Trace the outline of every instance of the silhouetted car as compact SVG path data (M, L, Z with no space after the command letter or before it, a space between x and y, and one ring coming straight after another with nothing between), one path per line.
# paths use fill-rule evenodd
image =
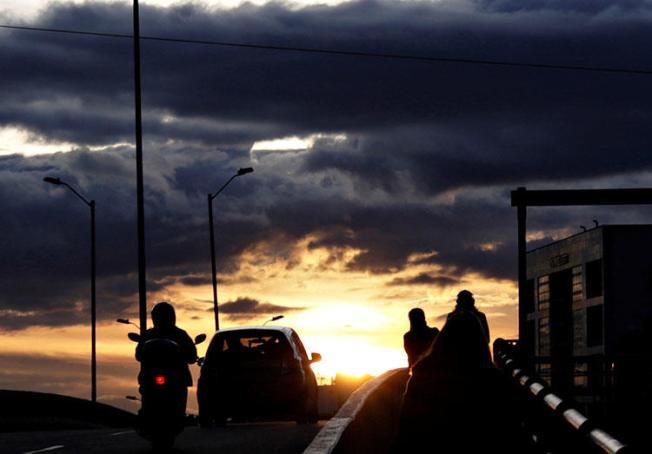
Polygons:
M203 361L197 390L200 424L206 426L215 423L223 426L228 418L241 419L263 418L293 419L300 423L317 422L318 416L317 383L311 364L320 360L322 356L314 352L310 360L297 333L290 327L243 327L218 330L212 340Z

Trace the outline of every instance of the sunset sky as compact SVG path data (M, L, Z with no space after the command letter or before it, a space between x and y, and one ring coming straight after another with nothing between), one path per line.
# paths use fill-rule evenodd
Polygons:
M516 337L516 221L508 193L519 185L534 188L652 187L652 75L383 59L145 41L142 50L148 304L167 299L176 306L178 323L193 336L213 329L206 198L241 167L254 167L255 172L237 179L215 201L219 295L223 326L260 324L278 313L301 335L309 351L321 352L324 360L314 368L320 375L377 373L407 364L401 344L409 309L422 306L431 325L441 327L459 289L470 289L488 318L493 337ZM0 388L42 390L85 397L89 395L89 260L88 209L68 191L41 182L44 176L58 176L97 202L99 400L134 409L122 396L137 393L133 347L126 337L129 327L115 323L116 318L138 319L132 48L126 39L0 29L0 252ZM389 0L264 2L141 2L142 35L422 56L581 66L652 69L652 1L611 1L478 0L408 1ZM131 34L131 1L55 2L8 0L0 6L0 24ZM579 231L580 225L652 222L648 208L532 209L529 220L530 248Z

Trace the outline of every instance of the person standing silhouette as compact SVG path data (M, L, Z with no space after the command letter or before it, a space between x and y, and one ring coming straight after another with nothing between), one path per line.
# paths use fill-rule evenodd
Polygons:
M522 435L518 420L522 412L512 399L512 391L501 372L493 366L484 330L478 317L468 310L461 310L450 316L426 354L414 365L404 393L400 412L398 433L392 448L392 454L416 453L463 454L499 452L503 454L514 454L526 452L520 444Z
M475 300L471 292L467 290L463 290L458 293L455 309L447 315L447 320L450 320L454 315L462 313L469 313L474 315L479 321L485 335L488 344L490 340L490 333L488 323L485 314L477 309L475 306Z
M427 324L424 311L419 308L415 308L409 311L408 316L410 323L410 330L404 334L404 348L408 357L408 364L410 368L418 361L420 357L426 353L440 331L435 327L429 327Z

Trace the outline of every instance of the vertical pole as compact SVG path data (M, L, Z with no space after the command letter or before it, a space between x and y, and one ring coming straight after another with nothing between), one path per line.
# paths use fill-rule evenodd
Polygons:
M139 12L138 0L134 0L133 5L133 28L134 64L135 100L135 122L136 144L137 186L138 252L139 313L141 336L146 331L147 319L145 249L144 206L142 139L141 91L140 45Z
M215 327L216 331L219 330L219 316L218 307L217 290L216 267L215 250L214 231L213 218L212 199L212 195L209 193L207 198L208 204L209 225L210 239L210 249L211 255L212 277L213 299L214 307Z
M516 189L518 193L517 204L517 219L518 227L517 231L518 243L518 286L519 310L518 314L519 328L519 339L522 347L521 351L529 355L531 351L529 343L533 333L527 333L527 325L526 320L527 318L526 303L528 297L526 294L526 275L527 271L526 250L526 231L527 209L527 204L525 195L526 187L520 187Z
M91 353L91 399L94 404L97 400L97 391L96 346L96 250L95 227L95 200L90 200L91 218L91 336L92 340Z

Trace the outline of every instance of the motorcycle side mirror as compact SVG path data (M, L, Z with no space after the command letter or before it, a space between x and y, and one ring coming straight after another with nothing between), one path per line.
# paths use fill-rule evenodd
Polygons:
M194 342L196 345L201 343L205 341L207 336L203 333L196 336Z
M321 361L322 357L321 354L317 353L312 353L312 357L310 361L310 363L313 363Z
M128 338L134 342L140 342L141 337L140 335L136 333L131 332L129 333L128 334Z

